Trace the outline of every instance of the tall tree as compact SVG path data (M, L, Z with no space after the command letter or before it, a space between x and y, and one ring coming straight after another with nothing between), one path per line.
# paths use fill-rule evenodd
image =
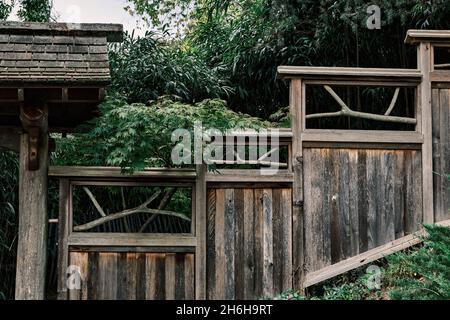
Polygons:
M52 0L20 0L20 7L18 12L18 16L24 21L43 22L49 22L51 17L51 11L53 5Z

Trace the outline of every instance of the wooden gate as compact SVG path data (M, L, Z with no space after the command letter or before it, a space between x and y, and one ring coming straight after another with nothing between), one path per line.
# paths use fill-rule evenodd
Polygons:
M104 300L144 300L201 299L204 292L203 257L204 239L203 227L198 227L204 217L201 202L197 201L196 193L201 195L203 189L201 175L201 166L197 172L188 170L151 170L132 175L122 175L119 169L103 168L64 168L52 167L49 176L60 179L59 250L58 267L59 272L58 287L58 299L85 300L99 299ZM169 234L133 232L101 232L100 228L93 232L80 232L88 227L92 228L92 222L79 226L74 225L74 187L88 188L118 186L137 187L141 188L154 186L163 187L190 188L192 196L192 217L190 224L190 232ZM99 213L105 211L96 200L90 189L85 189ZM118 214L104 215L99 220Z

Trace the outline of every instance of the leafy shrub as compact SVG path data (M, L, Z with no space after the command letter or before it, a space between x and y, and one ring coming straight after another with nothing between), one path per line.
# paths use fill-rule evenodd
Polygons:
M401 266L403 273L394 279L392 284L396 287L390 293L390 298L405 300L413 299L422 300L446 300L450 299L450 228L435 226L424 226L429 235L424 240L424 246L411 254L401 253L392 256L388 259L392 265Z
M269 126L269 123L260 120L246 115L234 112L228 109L225 101L216 99L203 101L195 104L186 104L169 97L163 97L147 105L143 104L129 104L119 95L115 94L110 96L100 107L102 116L91 122L87 133L69 137L65 139L58 139L58 149L53 161L61 165L103 165L134 169L142 169L146 167L172 167L171 158L172 148L176 145L171 140L173 131L179 129L186 129L192 131L196 122L200 120L205 128L214 128L219 130L252 128L256 129Z

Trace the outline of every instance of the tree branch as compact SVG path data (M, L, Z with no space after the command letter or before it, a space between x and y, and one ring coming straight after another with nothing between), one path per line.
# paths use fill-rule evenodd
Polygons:
M389 108L385 115L374 114L370 113L360 112L351 110L333 90L330 86L324 86L327 91L329 92L342 108L341 111L328 113L320 113L308 115L307 114L306 119L312 119L328 117L332 117L347 116L351 117L367 119L371 120L389 122L409 124L416 124L417 120L413 118L390 116L389 115L392 111L398 98L398 88Z
M175 188L171 188L165 192L165 194L158 207L158 210L163 210L168 204L175 193L177 189ZM143 233L144 231L147 227L156 217L156 215L154 215L147 219L147 220L142 226L139 231L139 233Z
M136 213L146 213L162 215L173 216L187 221L191 221L191 219L183 214L171 211L160 210L156 209L140 208L135 209L127 210L109 215L90 222L83 225L77 226L74 227L74 231L78 232L82 231L86 231L108 222L116 220Z
M106 215L104 211L98 202L95 197L92 193L87 187L83 187L83 189L89 197L96 208L98 212L99 212L102 217L106 217Z

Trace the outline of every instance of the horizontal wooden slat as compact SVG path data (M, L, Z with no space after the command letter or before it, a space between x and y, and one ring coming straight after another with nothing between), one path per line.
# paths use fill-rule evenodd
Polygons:
M407 35L405 41L405 43L412 44L420 42L449 42L450 44L450 31L448 30L420 30L412 29L407 31Z
M185 169L165 169L157 168L133 173L132 175L128 174L123 174L121 168L107 167L61 167L55 166L49 168L49 176L55 178L66 178L87 179L106 178L123 180L136 179L168 178L184 180L195 180L196 176L195 170Z
M417 132L395 131L376 131L342 130L322 130L310 129L302 133L302 142L343 142L366 143L395 143L418 144L423 144L423 135Z
M407 248L418 244L423 241L421 237L426 234L423 230L399 239L398 239L387 244L368 251L364 253L327 267L307 275L305 281L305 288L327 280L370 263ZM450 219L436 224L445 227L450 227Z
M435 71L430 73L430 78L431 82L450 82L450 70L438 70L440 71Z
M270 175L262 175L260 170L219 170L214 173L208 173L206 177L206 182L235 183L254 183L258 182L265 183L293 183L293 173L283 170L278 171L276 174Z
M350 80L363 79L371 81L377 81L389 79L394 79L419 83L422 77L420 70L414 69L391 69L369 68L329 67L316 67L294 66L280 66L278 69L278 73L281 78L292 78L315 79L331 80L337 78Z
M174 234L137 234L105 233L71 233L68 238L68 246L106 246L113 247L117 246L134 247L161 247L165 246L172 247L195 247L197 243L196 237L186 234L172 235Z

